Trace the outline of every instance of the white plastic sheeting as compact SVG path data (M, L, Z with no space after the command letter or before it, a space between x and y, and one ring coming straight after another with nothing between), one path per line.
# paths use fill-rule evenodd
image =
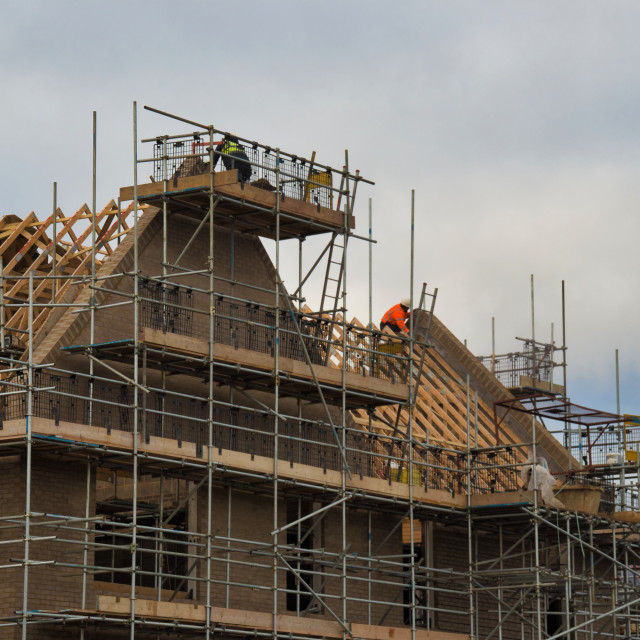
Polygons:
M530 492L536 488L540 491L540 496L545 506L564 509L565 505L554 496L555 479L549 471L546 459L541 457L537 457L537 462L535 466L535 475L533 471L533 459L530 455L521 470L521 479ZM534 486L534 477L536 486Z

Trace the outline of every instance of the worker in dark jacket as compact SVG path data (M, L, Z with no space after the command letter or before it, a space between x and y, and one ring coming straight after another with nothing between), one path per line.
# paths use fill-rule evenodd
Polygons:
M243 182L248 181L251 177L252 169L244 149L235 136L231 135L227 135L215 148L214 157L214 168L221 156L225 169L230 170L237 169L239 180Z
M400 303L390 308L383 316L380 323L381 332L386 326L397 334L404 335L408 337L409 331L407 324L410 314L409 308L410 306L410 298L406 297L401 300Z

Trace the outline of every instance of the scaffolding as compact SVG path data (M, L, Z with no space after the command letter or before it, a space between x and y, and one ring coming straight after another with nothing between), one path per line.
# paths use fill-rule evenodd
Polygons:
M554 361L554 356L557 351L565 352L565 347L559 347L553 343L544 343L535 341L531 339L516 338L523 342L522 351L503 354L493 354L489 356L479 356L478 359L499 379L502 384L513 392L522 393L522 390L533 388L550 392L560 395L564 394L564 386L554 383L554 370L563 365Z
M222 131L151 109L197 129L193 132L138 141L136 104L133 113L134 181L98 214L95 203L95 114L94 119L94 202L67 219L55 205L49 220L4 218L2 236L0 469L6 489L0 521L0 566L6 591L0 619L1 637L159 637L352 638L379 640L637 637L640 612L640 542L637 531L638 457L599 471L597 486L531 412L494 420L494 403L513 397L448 331L425 305L426 285L412 316L410 341L347 318L348 241L373 239L355 234L354 197L364 178L349 169L348 155L341 170L250 140ZM549 509L519 482L523 465L544 456L563 483L558 495L568 509ZM295 247L301 264L304 238L324 234L330 239L290 292L281 272L281 253ZM302 290L314 270L324 271L324 285L316 309ZM412 197L410 290L413 296L413 224L415 205ZM259 238L274 240L274 261L268 259ZM152 182L138 184L138 174L151 165ZM622 487L625 500L610 499Z

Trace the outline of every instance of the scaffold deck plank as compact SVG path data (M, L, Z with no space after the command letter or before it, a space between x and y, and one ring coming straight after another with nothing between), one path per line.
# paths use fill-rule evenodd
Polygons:
M533 491L518 490L520 491L507 491L475 495L471 496L470 503L472 507L500 506L525 503L529 504L534 502Z
M68 448L70 452L73 445L85 445L94 449L102 458L105 468L109 465L108 457L100 447L107 448L115 454L121 452L117 459L117 466L122 467L132 463L131 453L134 447L133 433L129 432L61 421L56 425L53 419L33 417L31 421L31 432L35 442L34 446ZM140 458L139 465L152 466L154 457L164 458L166 467L172 462L179 466L185 462L198 463L205 470L208 446L201 449L193 442L179 442L174 439L150 436L147 443L139 434L137 446ZM227 469L256 474L269 478L273 476L275 469L273 458L212 447L212 461L216 466L215 474L220 475ZM296 463L292 465L279 459L278 477L293 481L301 481L312 490L314 486L320 491L327 487L336 489L341 487L342 475L340 471ZM406 483L353 474L353 478L347 478L345 487L349 491L356 491L394 499L409 500L410 486ZM413 500L422 504L462 509L467 505L466 496L459 494L452 496L449 492L413 485ZM9 420L4 422L0 435L0 442L16 441L25 444L26 432L26 420ZM87 456L85 451L78 454Z
M351 372L345 372L345 385L349 406L361 406L400 402L405 402L408 398L409 389L407 384L370 377ZM156 329L143 328L143 343L153 348L203 357L209 357L209 341L202 339L166 333ZM275 357L268 354L216 343L213 349L214 360L256 369L265 373L273 374L275 365ZM323 389L323 394L334 396L341 393L343 372L339 369L317 365L312 365L317 380L331 389ZM314 381L309 365L305 362L279 357L279 370L308 384ZM295 384L295 380L281 376L279 383L282 392L286 392L286 384ZM354 392L361 393L364 397L358 400L353 396Z
M469 636L464 634L417 629L414 636L411 628L388 627L353 623L351 627L352 637L370 640L441 640L468 640ZM201 604L189 604L136 599L135 604L135 614L140 617L162 619L177 620L205 624L207 608ZM344 638L344 628L336 621L279 614L276 619L278 633L304 634L317 637L334 638ZM273 617L272 613L216 607L211 607L210 612L212 622L229 627L273 631ZM130 598L107 596L97 596L97 613L102 614L129 616L131 612L131 602Z
M217 203L215 210L216 224L227 225L232 218L237 232L251 232L264 237L276 238L275 210L277 205L275 192L256 187L249 183L239 184L236 171L219 171L214 174L213 186L216 194L225 198ZM210 174L207 173L170 180L166 188L164 182L154 182L137 185L137 195L139 200L152 205L162 207L163 199L167 197L167 207L170 212L178 212L193 216L198 214L192 210L194 206L206 212L209 207ZM315 234L342 228L345 222L343 213L294 198L281 196L278 207L283 215L280 221L280 238L288 238ZM120 188L120 201L133 201L134 193L133 186ZM347 224L351 230L355 227L354 217L350 214Z

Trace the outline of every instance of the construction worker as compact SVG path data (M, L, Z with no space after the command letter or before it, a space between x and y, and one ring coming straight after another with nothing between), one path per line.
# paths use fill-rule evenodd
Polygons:
M233 170L237 168L239 180L243 182L248 181L251 177L252 169L244 149L239 143L238 138L233 135L229 134L215 147L214 160L214 168L221 156L223 163L227 170Z
M405 297L397 304L389 309L382 318L380 324L380 330L382 331L386 327L390 329L399 335L408 337L409 331L407 324L410 314L409 308L410 306L410 297Z

